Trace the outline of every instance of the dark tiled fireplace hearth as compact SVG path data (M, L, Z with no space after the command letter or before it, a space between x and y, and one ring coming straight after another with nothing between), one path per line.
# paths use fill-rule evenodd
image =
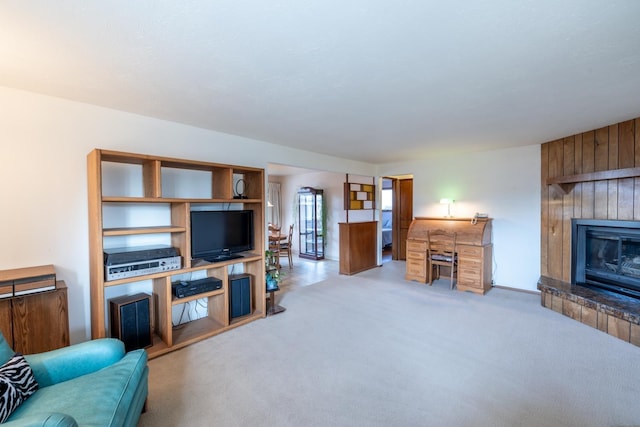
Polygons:
M538 288L542 293L542 305L640 347L640 222L630 221L594 220L573 219L572 223L571 256L571 283L542 276L538 283Z

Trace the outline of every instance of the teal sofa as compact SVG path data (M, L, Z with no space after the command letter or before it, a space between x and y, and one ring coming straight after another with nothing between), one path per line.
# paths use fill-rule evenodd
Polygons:
M136 426L146 403L148 392L148 378L147 355L143 349L125 352L123 343L117 339L105 338L85 342L47 352L24 356L33 371L39 389L14 411L2 426L114 426ZM13 356L14 353L0 332L0 366Z

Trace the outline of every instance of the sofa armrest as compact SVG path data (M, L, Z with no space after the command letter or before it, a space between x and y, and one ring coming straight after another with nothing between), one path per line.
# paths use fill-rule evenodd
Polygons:
M31 367L40 388L65 381L97 371L120 360L125 354L124 345L120 340L109 338L102 338L73 345L46 352L24 356Z
M14 421L9 421L2 424L3 427L78 427L78 425L74 418L68 415L55 412L49 413L41 413L29 415L18 419Z

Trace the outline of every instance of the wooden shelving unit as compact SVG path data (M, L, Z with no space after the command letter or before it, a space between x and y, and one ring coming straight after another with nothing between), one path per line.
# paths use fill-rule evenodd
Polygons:
M153 345L147 350L151 358L185 346L265 316L264 250L264 169L95 149L87 156L88 166L91 307L92 338L107 337L107 291L127 293L127 286L150 280L154 304L152 323ZM193 263L191 257L190 230L190 211L195 208L221 204L226 209L244 209L253 211L255 251L243 254L242 258L213 263ZM105 280L103 255L106 240L112 238L148 237L169 235L167 244L177 248L182 258L182 269L109 281ZM229 269L240 270L251 275L251 313L240 318L229 319ZM177 275L204 271L206 276L219 278L223 288L192 297L176 299L172 294L171 285ZM121 224L105 226L104 211L112 206L127 212L126 217L145 207L166 207L170 223L136 226L130 226L124 218ZM172 319L172 308L204 297L207 301L207 316L174 327ZM207 195L194 197L190 194L180 197L180 185L171 181L178 174L205 173L208 185L204 185ZM116 175L119 167L129 168L117 180L127 181L123 194L104 194L105 167L116 165ZM243 181L245 192L240 198L235 192L239 180ZM131 195L131 188L139 188L141 194Z

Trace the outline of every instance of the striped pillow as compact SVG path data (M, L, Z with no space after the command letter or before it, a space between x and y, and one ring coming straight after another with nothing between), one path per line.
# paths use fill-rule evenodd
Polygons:
M18 407L25 400L38 389L38 385L35 379L31 368L27 362L21 354L17 353L0 368L0 423L3 423Z

